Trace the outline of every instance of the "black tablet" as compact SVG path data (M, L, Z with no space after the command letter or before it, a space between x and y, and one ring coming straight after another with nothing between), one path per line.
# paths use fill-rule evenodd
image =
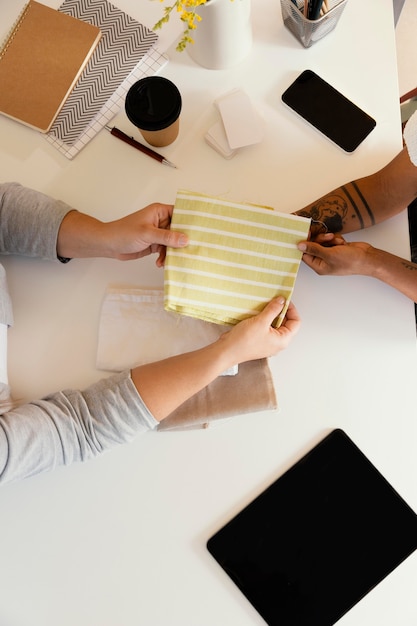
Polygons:
M344 432L337 428L332 432L210 539L207 544L209 551L268 624L276 626L331 626L417 548L417 516Z

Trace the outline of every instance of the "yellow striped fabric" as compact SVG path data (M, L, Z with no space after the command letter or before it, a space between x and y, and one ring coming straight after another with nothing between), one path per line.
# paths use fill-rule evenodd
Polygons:
M164 277L164 306L167 310L221 324L233 325L260 312L269 301L278 295L284 295L287 305L274 325L279 326L284 318L293 290L302 254L295 245L300 241L307 238L310 222L307 218L281 213L266 207L233 202L180 189L177 195L170 229L187 233L190 245L181 249L168 248L165 262Z

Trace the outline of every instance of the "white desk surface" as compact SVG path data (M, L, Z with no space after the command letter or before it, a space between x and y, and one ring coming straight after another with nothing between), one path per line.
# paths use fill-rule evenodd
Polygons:
M67 468L2 488L0 496L0 626L165 626L261 625L263 621L205 551L206 539L334 427L343 428L413 508L417 510L417 420L415 416L416 346L413 304L387 286L363 277L319 277L302 265L293 298L303 318L303 328L288 350L271 361L281 410L237 417L207 430L178 433L150 433L87 464ZM2 180L16 180L67 201L75 207L108 221L157 200L172 203L178 187L262 203L290 213L343 182L378 169L399 151L401 144L395 47L391 0L350 0L335 31L309 49L304 49L282 25L279 1L255 0L253 6L254 47L249 59L229 71L207 71L169 47L170 62L161 73L175 82L183 96L180 136L175 143L162 152L179 166L176 171L152 161L103 131L70 163L36 132L0 116L0 164ZM68 386L84 387L104 374L95 369L96 334L102 297L108 284L161 286L163 277L151 258L127 264L109 260L74 260L68 266L21 258L5 258L15 310L15 326L10 332L10 378L16 397L31 398ZM377 127L353 155L344 154L282 106L279 95L300 71L308 67L316 71L377 118ZM338 622L344 626L409 626L417 623L417 553L413 555ZM266 139L226 162L204 142L203 135L216 118L213 100L233 87L244 87L266 122ZM402 256L408 256L406 213L357 236ZM147 0L114 0L116 4L151 27L162 6ZM123 112L115 120L122 130L135 134ZM161 45L170 41L174 27L162 35Z

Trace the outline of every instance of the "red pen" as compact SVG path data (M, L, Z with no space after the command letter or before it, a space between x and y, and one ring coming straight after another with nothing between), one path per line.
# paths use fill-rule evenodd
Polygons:
M130 145L141 152L153 158L163 164L171 167L176 168L176 165L171 162L161 155L153 150L135 140L133 137L130 137L116 127L111 127L107 125L105 127L112 135Z

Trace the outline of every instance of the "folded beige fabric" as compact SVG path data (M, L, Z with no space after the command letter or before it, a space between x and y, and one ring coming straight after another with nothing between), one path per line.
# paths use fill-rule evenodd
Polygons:
M106 370L119 371L201 347L214 341L229 328L165 311L163 307L163 291L158 289L122 288L112 287L107 290L103 301L100 320L97 355L97 368ZM277 404L272 377L267 361L263 359L237 366L224 373L230 375L220 376L205 388L180 406L158 426L158 430L180 430L194 428L205 428L210 422L250 412L275 409Z
M179 407L158 425L158 431L175 430L184 430L194 428L206 428L214 421L243 414L267 410L277 409L277 401L272 376L266 358L238 365L240 370L236 376L228 377L219 377L214 381Z
M197 319L193 319L171 312L165 311L163 305L163 289L124 288L108 287L102 303L99 327L97 358L96 364L99 370L119 371L143 364L160 360L203 347L217 340L229 327L213 324ZM239 368L235 366L223 373L227 375L235 375Z

